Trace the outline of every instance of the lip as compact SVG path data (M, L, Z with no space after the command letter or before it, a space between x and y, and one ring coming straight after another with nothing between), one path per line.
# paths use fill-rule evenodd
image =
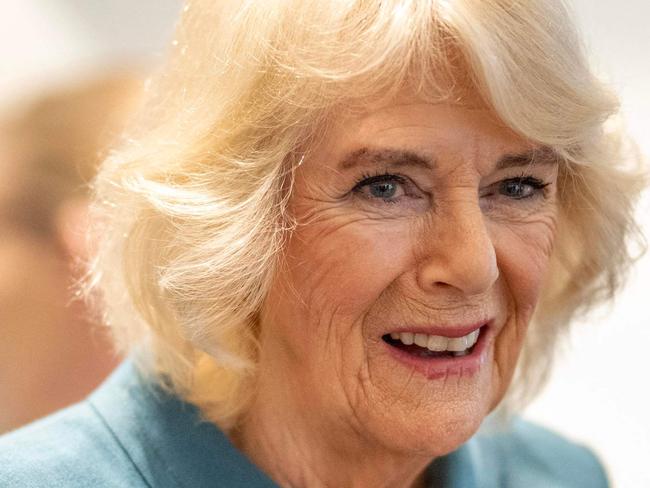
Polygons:
M475 376L478 373L482 365L486 362L488 354L488 346L492 341L494 333L494 328L489 324L483 323L479 337L470 354L459 357L425 358L417 357L392 346L386 342L382 341L392 357L412 370L416 371L423 375L428 379L434 380L443 379L452 376L458 376L459 378ZM404 329L404 331L410 332L414 329ZM479 328L475 326L469 332Z

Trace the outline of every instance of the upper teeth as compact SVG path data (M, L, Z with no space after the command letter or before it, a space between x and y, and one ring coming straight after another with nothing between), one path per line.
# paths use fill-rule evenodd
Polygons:
M421 347L425 347L432 351L440 352L444 351L459 352L464 351L470 348L477 342L479 334L479 329L478 329L465 336L456 338L452 338L441 336L407 332L389 334L393 340L399 340L406 345L410 345L415 344Z

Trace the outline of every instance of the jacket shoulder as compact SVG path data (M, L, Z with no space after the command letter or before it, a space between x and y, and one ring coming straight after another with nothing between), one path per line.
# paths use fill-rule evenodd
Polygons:
M0 437L0 488L6 488L19 486L32 488L131 487L146 486L137 469L114 436L90 403L82 402L36 422Z
M520 419L515 419L508 431L480 437L483 451L487 451L489 456L501 458L493 460L502 467L501 476L501 486L530 488L551 486L559 488L608 488L609 484L605 470L595 454L588 448L570 441L543 427Z

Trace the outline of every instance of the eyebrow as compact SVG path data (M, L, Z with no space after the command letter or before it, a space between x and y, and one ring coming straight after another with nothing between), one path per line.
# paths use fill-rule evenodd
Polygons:
M515 167L519 167L535 165L556 165L559 161L559 156L555 151L548 147L542 147L540 148L535 148L524 152L512 154L506 154L499 158L494 169L499 170Z
M338 168L342 170L347 170L359 164L385 164L393 166L403 166L407 165L421 167L428 169L433 169L434 165L433 161L427 157L408 150L384 149L372 149L365 147L347 154L338 164Z
M414 166L433 170L436 161L427 156L409 150L395 149L372 149L365 147L360 149L353 151L342 158L338 165L339 170L348 170L359 164L384 164L392 166ZM541 147L518 153L509 153L499 157L494 170L500 170L515 167L529 166L534 164L549 165L557 164L560 158L550 147Z

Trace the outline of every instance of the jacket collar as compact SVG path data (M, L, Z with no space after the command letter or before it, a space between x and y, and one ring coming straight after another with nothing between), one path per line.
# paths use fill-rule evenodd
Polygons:
M231 444L227 437L213 424L202 421L197 408L160 389L142 377L130 360L126 361L89 399L149 485L164 488L179 487L196 488L220 486L262 488L269 488L277 486Z

